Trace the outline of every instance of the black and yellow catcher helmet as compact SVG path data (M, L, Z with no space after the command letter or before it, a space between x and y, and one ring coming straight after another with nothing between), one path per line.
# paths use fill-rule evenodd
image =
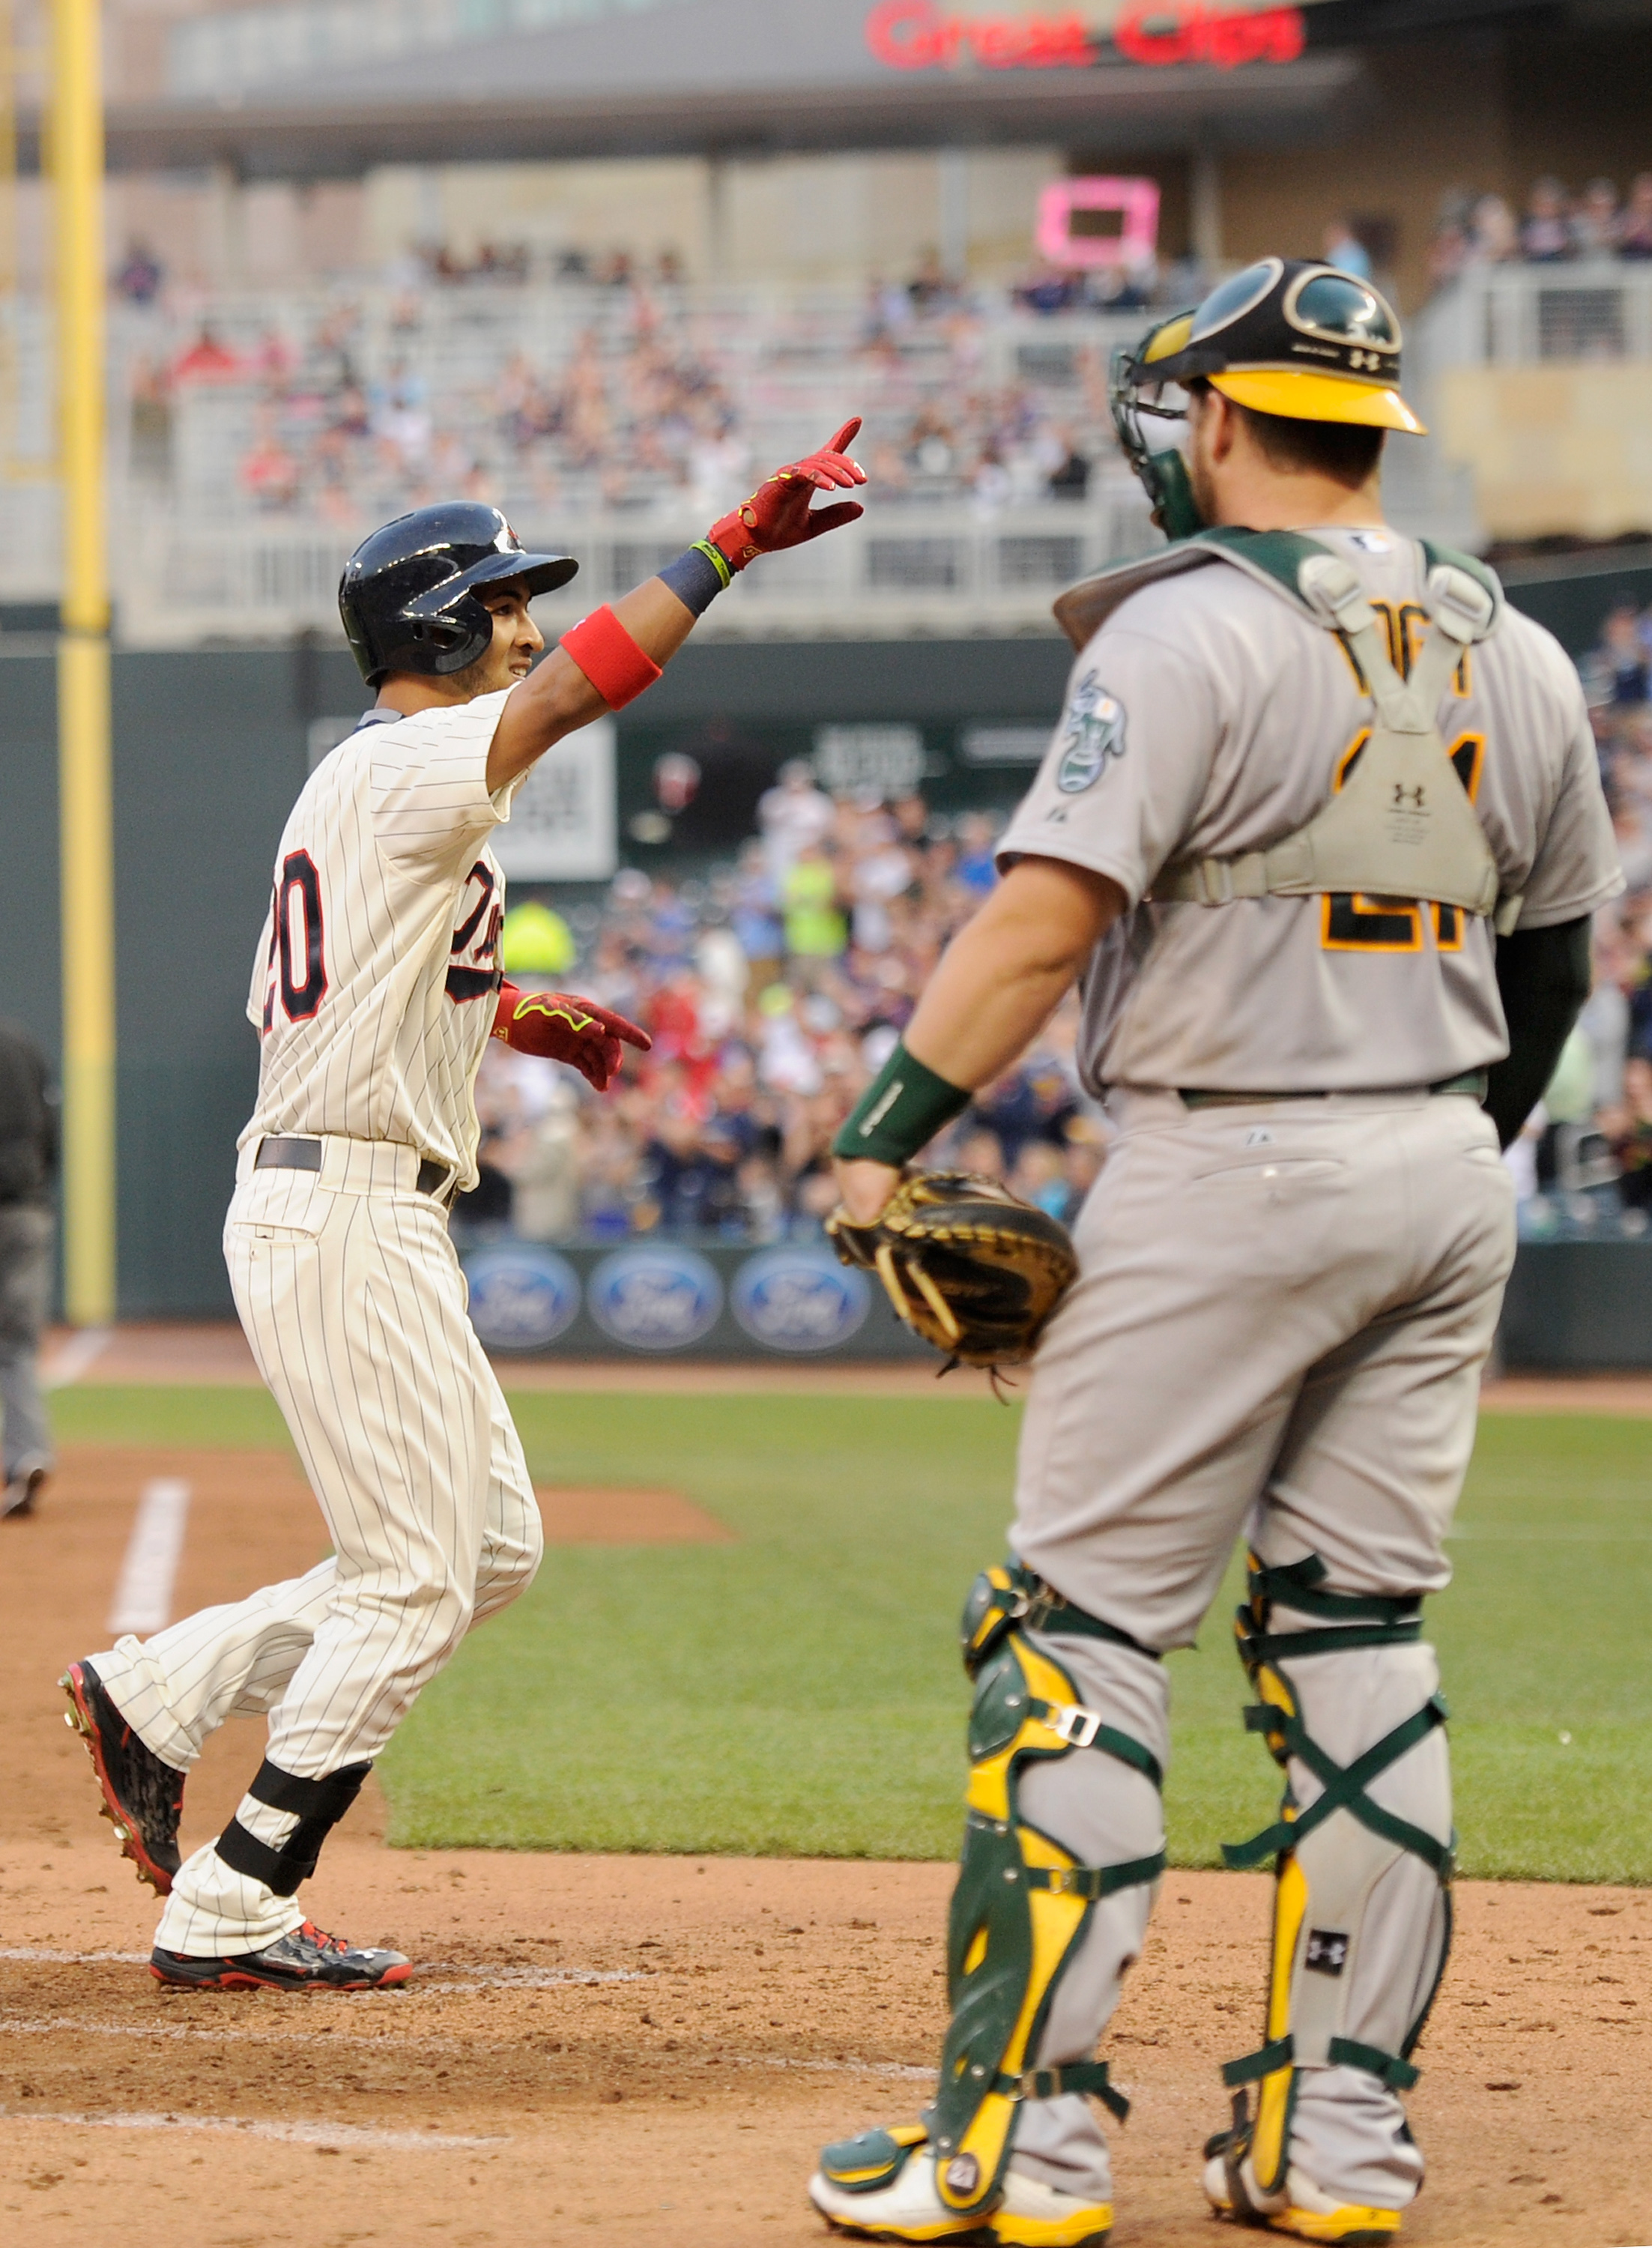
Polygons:
M1421 435L1427 431L1400 391L1402 331L1395 311L1369 283L1325 264L1268 257L1221 283L1197 308L1160 322L1135 348L1114 353L1111 386L1112 413L1121 444L1155 504L1155 518L1172 538L1189 535L1201 526L1180 454L1152 451L1141 428L1141 416L1182 420L1187 386L1202 379L1240 406L1292 419L1355 424Z

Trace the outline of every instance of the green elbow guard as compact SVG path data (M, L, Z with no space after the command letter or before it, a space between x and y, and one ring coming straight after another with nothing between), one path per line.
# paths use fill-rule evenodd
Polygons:
M970 1104L971 1093L949 1083L909 1054L902 1043L898 1043L887 1063L840 1131L832 1147L834 1156L843 1160L869 1160L901 1168Z

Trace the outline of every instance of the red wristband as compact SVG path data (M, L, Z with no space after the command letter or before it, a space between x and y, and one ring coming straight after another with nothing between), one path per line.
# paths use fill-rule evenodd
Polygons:
M641 694L661 676L661 669L634 640L610 607L606 606L587 616L562 638L559 643L611 709L618 710Z
M522 989L508 979L502 978L496 1004L496 1013L491 1036L509 1044L516 1010L524 996Z

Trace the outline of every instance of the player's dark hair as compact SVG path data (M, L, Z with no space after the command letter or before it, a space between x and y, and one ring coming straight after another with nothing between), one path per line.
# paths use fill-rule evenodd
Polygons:
M1283 473L1318 472L1355 490L1368 480L1382 456L1386 430L1361 425L1311 422L1264 413L1230 401L1234 410L1249 427L1268 465ZM1185 386L1191 394L1208 393L1212 387L1206 378L1196 378Z
M1365 483L1375 470L1383 453L1386 430L1356 424L1305 421L1265 413L1238 405L1236 410L1249 427L1268 465L1283 473L1316 472L1354 490Z

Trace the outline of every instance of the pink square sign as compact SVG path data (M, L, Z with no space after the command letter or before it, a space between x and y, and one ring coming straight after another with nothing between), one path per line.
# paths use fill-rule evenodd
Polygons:
M1036 230L1036 247L1050 263L1067 268L1141 267L1151 262L1155 253L1160 201L1159 185L1150 178L1098 177L1066 178L1045 188L1040 195Z

